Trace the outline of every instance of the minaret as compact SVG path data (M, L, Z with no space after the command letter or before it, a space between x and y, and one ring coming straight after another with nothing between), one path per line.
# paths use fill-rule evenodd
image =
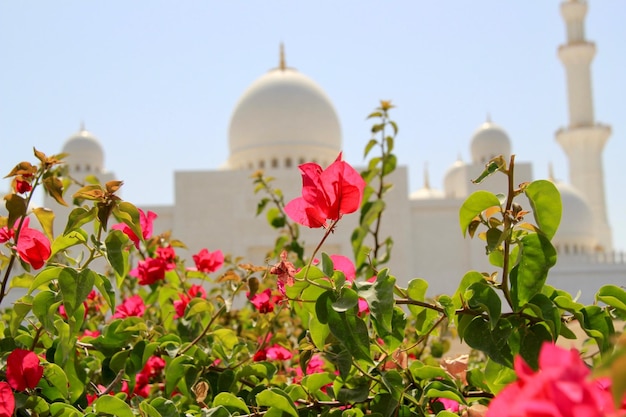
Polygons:
M597 238L602 250L607 251L612 250L612 239L607 217L602 158L602 151L611 133L610 126L596 123L594 116L590 66L596 50L595 44L586 40L584 30L584 21L587 11L587 2L583 0L569 0L562 3L560 8L566 27L567 43L558 47L558 55L566 70L569 116L569 125L556 131L556 139L564 150L569 160L569 179L572 185L584 195L592 210Z

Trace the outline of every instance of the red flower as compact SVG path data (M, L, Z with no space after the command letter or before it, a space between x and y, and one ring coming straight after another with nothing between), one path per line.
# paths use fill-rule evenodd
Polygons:
M287 261L287 252L283 251L281 254L281 261L275 265L271 268L269 273L277 276L277 286L282 295L285 295L285 284L291 287L294 283L294 279L296 272L296 268L292 263Z
M32 190L32 188L31 184L27 181L16 179L15 184L15 188L16 192L21 194L26 193Z
M534 372L518 355L515 359L514 366L518 380L504 388L491 402L487 413L487 417L532 417L536 416L569 417L579 416L592 417L603 417L614 411L611 398L598 382L589 379L590 371L575 349L567 350L546 342L542 347L539 358L539 371Z
M338 220L344 214L355 212L360 206L365 186L365 182L358 172L348 164L341 160L342 154L340 153L337 159L325 171L316 163L307 163L299 166L303 181L302 196L290 201L285 207L285 211L291 219L300 224L313 228L327 227L327 220Z
M0 417L11 417L14 415L15 407L15 400L13 392L11 388L7 382L0 382Z
M22 349L16 349L11 352L7 358L7 364L6 377L10 386L17 391L23 391L27 389L32 389L36 387L42 377L44 369L40 364L40 359L34 352Z
M47 237L41 232L35 229L29 228L29 223L30 219L26 217L22 225L17 241L16 249L19 256L23 261L30 265L36 270L42 267L51 254L51 246ZM5 226L0 231L0 243L4 243L11 239L15 239L16 228L10 230Z
M248 297L250 301L259 312L265 314L273 311L276 303L283 299L277 295L272 296L271 288L270 290L269 288L264 291L256 294L252 297Z
M224 257L220 249L216 251L211 253L205 247L196 254L192 256L195 263L197 270L202 272L209 273L214 272L222 266L224 261Z
M158 217L154 212L150 211L146 214L142 209L138 209L140 217L140 228L141 226L143 240L149 239L152 235L153 231L153 221ZM130 228L130 227L123 223L118 223L120 224L113 225L111 229L119 230L128 236L134 243L137 249L139 247L140 239L136 235Z
M206 291L202 286L198 285L192 285L188 292L188 295L184 293L180 293L179 296L180 300L173 301L174 307L176 311L175 318L183 317L187 306L191 299L195 297L206 298Z
M138 317L142 316L145 312L146 307L140 295L135 295L124 300L122 304L117 306L112 318L122 318L135 316Z

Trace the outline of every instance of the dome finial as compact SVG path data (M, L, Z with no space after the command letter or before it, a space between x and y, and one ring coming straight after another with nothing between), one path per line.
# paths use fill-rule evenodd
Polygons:
M84 120L81 120L79 130L81 132L86 130Z
M280 44L280 51L279 64L279 68L282 72L283 71L287 68L286 65L285 55L284 48L284 44L282 41Z
M487 112L486 115L486 123L492 123L490 112Z
M430 189L429 173L428 168L428 162L425 162L424 167L424 189Z

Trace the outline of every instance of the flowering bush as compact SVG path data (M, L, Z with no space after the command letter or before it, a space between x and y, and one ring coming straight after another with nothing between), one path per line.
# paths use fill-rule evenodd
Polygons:
M327 169L311 163L301 165L303 195L285 204L281 194L261 172L253 176L256 193L263 193L257 213L265 212L277 236L270 253L272 266L256 266L213 248L193 249L193 266L185 265L184 244L152 227L157 213L145 212L116 196L122 182L84 184L71 196L74 203L64 230L55 236L49 209L29 209L33 193L39 186L63 205L71 179L65 175L61 155L49 157L35 150L38 166L24 161L11 170L12 190L5 198L8 216L0 218L1 268L0 306L5 307L0 322L0 416L175 416L360 417L486 415L520 416L623 415L626 386L626 342L614 328L614 320L626 318L626 290L607 285L598 292L596 305L580 305L568 293L545 284L549 271L557 259L551 241L560 220L560 197L551 182L540 180L514 188L514 157L507 164L502 157L491 160L477 182L488 175L505 174L513 191L504 200L483 190L471 194L459 210L461 232L472 237L487 228L487 250L500 279L471 270L462 277L456 294L427 298L427 281L415 278L402 288L385 265L391 257L393 238L380 236L389 176L397 166L393 148L398 126L389 118L390 102L383 102L369 117L375 121L364 155L380 150L360 173L339 157ZM360 221L352 236L353 254L324 254L322 245L344 216L359 211ZM583 359L578 351L555 348L557 339L574 337L568 325L576 320L599 352ZM314 252L305 254L298 227L323 228ZM460 337L473 349L465 356L443 359L451 339ZM533 224L513 199L524 193L533 207ZM22 288L26 293L7 307L6 294ZM42 231L30 227L36 218Z

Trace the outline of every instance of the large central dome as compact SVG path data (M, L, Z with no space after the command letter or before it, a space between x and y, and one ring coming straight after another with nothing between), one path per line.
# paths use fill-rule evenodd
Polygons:
M227 166L232 169L289 168L303 162L314 161L324 166L335 160L341 149L341 132L338 118L332 103L323 90L312 80L294 69L286 67L282 58L281 65L260 77L245 91L235 108L230 121L229 136L230 155Z

